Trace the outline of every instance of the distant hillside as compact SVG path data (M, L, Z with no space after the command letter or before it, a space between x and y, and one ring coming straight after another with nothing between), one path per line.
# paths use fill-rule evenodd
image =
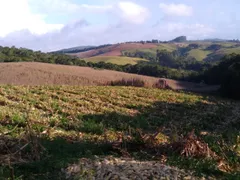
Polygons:
M194 60L199 61L212 62L216 62L220 60L224 56L229 54L234 53L240 54L240 43L236 42L228 41L223 41L219 39L213 39L197 41L187 41L186 36L180 36L168 42L161 42L156 40L148 41L131 42L111 45L109 44L95 47L91 47L75 50L72 48L65 51L65 54L81 58L86 60L91 57L95 61L101 60L105 62L112 62L108 59L115 59L114 62L116 64L122 64L122 62L115 62L116 59L121 59L115 57L122 56L138 58L146 59L152 61L156 61L157 51L161 51L165 50L172 53L180 55L182 58ZM106 58L110 56L112 58ZM100 57L102 58L95 58Z
M111 46L111 44L103 44L105 45L95 46L82 46L76 47L65 49L60 50L52 52L53 53L61 54L66 53L64 54L71 53L76 53L83 52L95 49L98 49L106 47Z
M124 43L120 44L116 44L102 47L95 48L87 51L76 53L70 53L71 55L76 56L82 58L88 58L96 56L121 56L123 51L127 50L136 49L149 49L157 47L159 45L152 43Z
M90 49L95 47L97 46L77 46L79 47L75 47L63 49L56 51L52 52L55 53L69 53L83 50L88 49Z
M135 48L137 49L131 49L123 51L123 55L130 57L138 57L147 59L152 60L156 58L157 50L161 51L165 50L174 54L178 54L180 56L185 59L190 59L199 61L214 62L218 61L224 56L233 53L240 54L240 43L232 42L215 42L193 41L189 41L191 42L173 43L159 43L155 48L141 49Z
M87 62L91 62L95 63L102 62L115 64L120 65L124 65L129 64L134 65L140 62L145 62L149 61L141 58L135 58L120 56L96 56L94 57L86 58L85 61Z
M181 42L186 42L187 41L187 37L185 36L180 36L170 41L171 42L178 42L176 43Z

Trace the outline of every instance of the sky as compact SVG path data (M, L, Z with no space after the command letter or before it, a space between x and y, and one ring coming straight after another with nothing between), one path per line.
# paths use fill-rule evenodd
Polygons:
M97 45L129 41L158 39L161 40L169 40L181 35L185 35L190 40L213 38L234 39L240 39L240 11L238 11L240 4L240 0L142 0L0 0L0 21L1 25L0 32L0 46L11 46L22 47L46 52L51 51L78 46Z

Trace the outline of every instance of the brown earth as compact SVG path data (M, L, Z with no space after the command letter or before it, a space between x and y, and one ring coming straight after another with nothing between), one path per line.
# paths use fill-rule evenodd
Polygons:
M138 49L146 49L153 48L157 47L157 44L151 43L142 44L140 43L128 43L124 44L117 44L110 46L97 49L87 51L78 53L76 53L70 54L81 58L87 58L95 56L121 56L121 52L125 50Z
M21 62L19 63L0 63L0 84L25 85L104 85L112 81L116 81L124 79L139 79L145 82L146 86L150 87L154 84L159 81L159 78L152 77L139 75L120 72L108 70L96 70L92 68L87 67L83 67L62 65L49 64L45 63L27 62ZM201 85L194 83L177 81L168 79L163 79L170 88L177 90L188 90L196 92L207 92L217 90L218 86L211 86Z

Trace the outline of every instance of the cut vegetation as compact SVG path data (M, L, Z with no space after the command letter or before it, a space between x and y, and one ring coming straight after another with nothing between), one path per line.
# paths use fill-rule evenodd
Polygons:
M127 164L132 163L129 158L137 160L136 166L141 161L146 161L146 165L153 160L158 162L157 167L166 167L154 174L155 165L140 167L142 171L136 171L139 176L143 175L150 179L158 176L166 171L166 174L159 176L173 179L177 176L182 175L187 178L191 175L216 179L239 179L239 153L240 147L239 136L240 128L239 119L240 103L238 102L211 97L186 93L182 93L166 90L126 87L106 87L40 86L36 87L22 86L0 86L0 129L1 137L0 141L1 157L0 176L4 179L11 177L17 179L65 179L67 175L80 179L91 179L105 173L105 177L116 177L116 169L120 164L114 166L112 172L107 172L103 169L106 165L102 164L100 171L96 171L86 164L92 163L85 158L95 159L104 158L110 155L114 157L128 157L129 163L122 164L123 171L127 168ZM172 165L170 166L185 170L185 173L177 170L164 165ZM83 170L82 162L86 165ZM159 162L166 164L161 166ZM84 158L79 162L79 158ZM148 168L153 169L148 172ZM127 170L124 175L127 175Z

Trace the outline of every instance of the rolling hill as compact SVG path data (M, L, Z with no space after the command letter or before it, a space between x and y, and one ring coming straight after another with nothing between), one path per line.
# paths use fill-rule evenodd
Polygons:
M149 49L157 47L157 45L152 43L140 44L142 43L123 43L121 44L117 44L101 48L87 51L78 53L72 53L70 54L81 58L87 58L97 56L120 56L122 55L122 51L126 50L137 49Z
M112 58L119 56L128 56L137 52L143 53L147 53L152 57L156 57L157 50L165 50L169 52L178 51L182 51L184 48L184 55L188 58L193 58L199 61L211 61L215 62L225 55L233 53L239 53L240 55L240 50L239 43L234 42L230 42L224 41L226 42L217 41L219 42L201 41L185 41L187 42L175 43L177 42L159 43L124 43L111 45L104 47L97 48L90 50L77 53L69 53L70 55L79 57L87 60L87 58L92 58L93 61L96 61L101 60L107 62L111 62L107 56L111 56L112 59L116 59L112 62L119 64L123 64L123 63L115 61L118 58ZM188 48L193 45L197 46L194 48ZM96 60L92 57L103 57L101 58L96 58Z

